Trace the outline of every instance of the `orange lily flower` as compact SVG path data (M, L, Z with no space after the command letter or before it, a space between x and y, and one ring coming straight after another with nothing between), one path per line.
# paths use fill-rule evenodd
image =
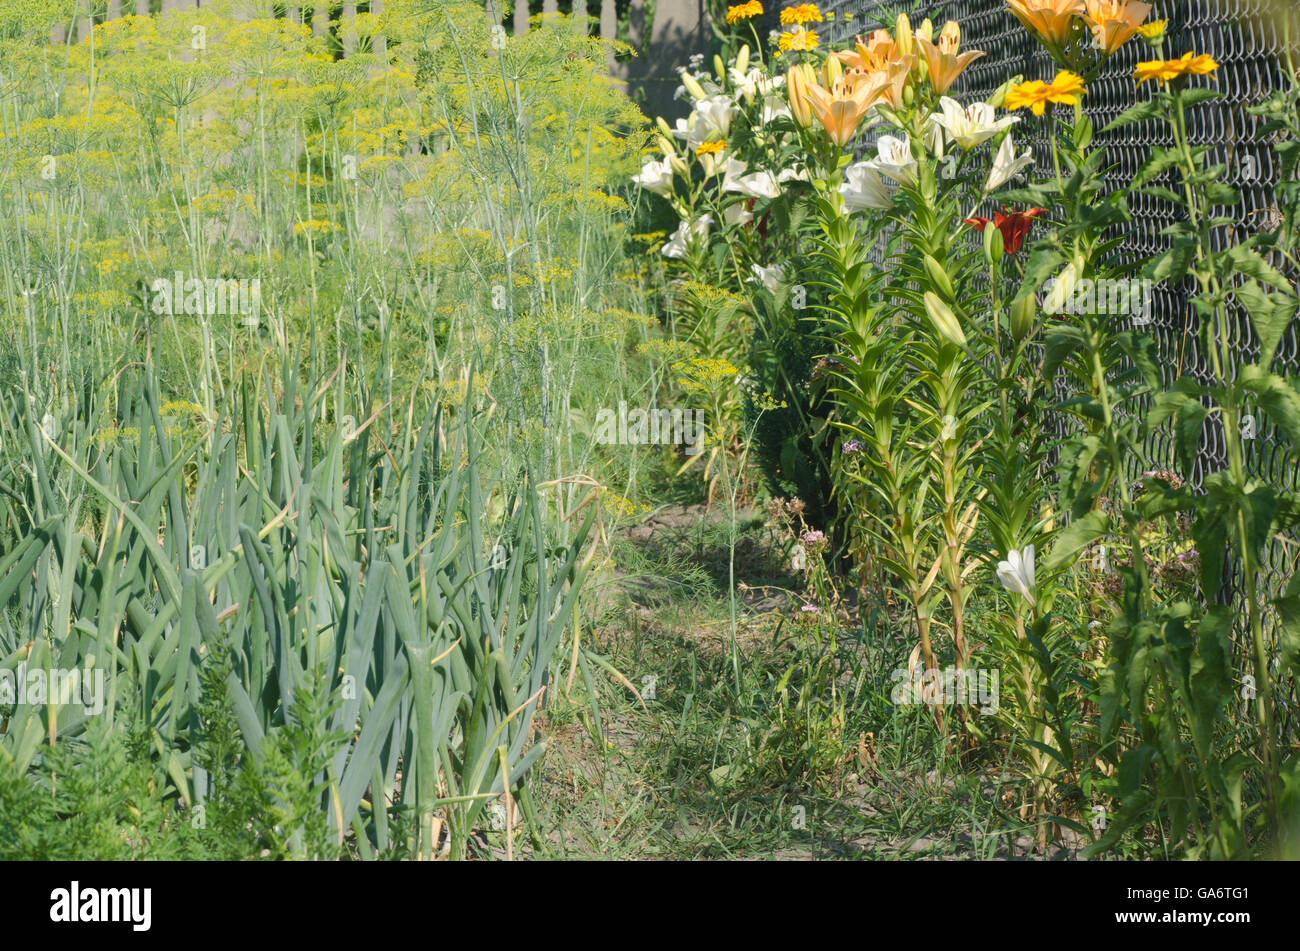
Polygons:
M1073 28L1074 17L1087 15L1083 0L1006 0L1009 11L1054 54L1061 55Z
M917 67L917 57L913 54L891 61L884 74L887 83L884 94L885 99L891 107L897 110L903 108L903 92L909 78L915 71Z
M1109 56L1117 50L1140 29L1152 10L1151 4L1134 0L1085 0L1087 11L1082 17L1091 30L1098 46Z
M898 49L893 39L886 30L879 29L874 32L869 40L865 43L860 35L855 38L855 50L840 50L833 54L848 68L872 72L884 71L890 61L898 58Z
M813 114L823 126L832 142L843 148L852 138L865 115L886 90L887 80L882 74L871 74L865 77L842 76L827 89L815 83L808 83L802 90L802 98Z
M902 108L903 90L909 76L915 71L917 60L915 55L901 55L898 46L886 30L881 29L875 31L865 44L861 36L856 38L854 50L837 51L833 55L846 69L845 75L852 78L853 82L870 81L873 76L883 75L888 84L884 97L894 109Z
M937 43L933 43L918 34L915 38L915 43L924 55L929 68L930 82L936 93L941 94L945 93L964 69L974 60L986 55L984 51L974 50L963 53L958 52L960 44L960 28L956 22L948 21L937 39Z

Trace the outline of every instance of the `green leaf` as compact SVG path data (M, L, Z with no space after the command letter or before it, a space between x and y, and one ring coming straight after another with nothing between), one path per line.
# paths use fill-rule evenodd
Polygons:
M1205 186L1204 193L1210 206L1236 206L1241 200L1240 192L1236 188L1220 182L1212 182Z
M1266 262L1260 254L1247 245L1236 245L1222 253L1232 264L1237 272L1277 288L1289 290L1291 285L1287 278L1271 265Z
M1181 90L1178 94L1185 107L1194 106L1204 102L1222 98L1222 93L1210 87L1192 87Z
M1257 365L1249 365L1240 370L1240 383L1243 388L1256 395L1260 409L1282 430L1296 452L1300 452L1300 392L1297 388L1297 379L1287 380L1275 374L1262 371Z
M1131 124L1156 118L1161 114L1161 103L1157 98L1143 102L1138 103L1126 110L1101 130L1100 134L1104 135Z
M1144 420L1144 430L1149 435L1168 419L1172 418L1174 422L1175 448L1180 462L1185 471L1190 471L1199 450L1204 423L1209 411L1203 404L1182 388L1167 391L1158 395L1153 406Z
M1110 529L1110 520L1108 515L1100 509L1094 509L1081 518L1072 520L1058 535L1052 550L1044 561L1044 567L1054 571L1063 567L1074 559L1080 551L1097 539L1107 534Z
M1168 251L1157 257L1151 271L1151 277L1155 282L1166 281L1175 284L1185 279L1195 258L1196 244L1193 240L1185 238L1173 244Z
M1150 156L1137 172L1132 183L1132 187L1141 187L1178 164L1182 157L1181 152L1173 148L1156 147L1152 151Z
M1297 311L1297 299L1288 292L1266 292L1255 279L1250 279L1234 289L1233 294L1249 315L1253 329L1260 341L1261 352L1259 363L1265 369L1270 368L1281 340Z

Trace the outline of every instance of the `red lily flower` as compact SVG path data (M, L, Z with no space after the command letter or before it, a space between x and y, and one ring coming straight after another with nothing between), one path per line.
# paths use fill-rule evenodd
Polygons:
M982 233L988 224L993 223L1002 234L1005 254L1015 254L1019 252L1030 229L1034 218L1047 213L1045 209L1033 208L1023 212L1018 211L1008 212L1004 205L1001 212L995 212L993 221L979 216L965 219L966 223Z

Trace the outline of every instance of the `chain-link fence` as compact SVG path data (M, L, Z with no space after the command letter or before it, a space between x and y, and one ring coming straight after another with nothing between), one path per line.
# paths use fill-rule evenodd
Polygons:
M1229 181L1243 197L1237 209L1224 213L1236 223L1213 237L1220 247L1275 228L1280 220L1274 192L1279 172L1272 144L1258 137L1261 120L1247 112L1287 81L1279 58L1282 42L1269 0L1156 0L1151 19L1168 18L1167 49L1172 56L1188 50L1211 54L1220 65L1216 79L1224 98L1200 105L1188 117L1191 144L1212 146L1211 161L1226 164ZM1012 75L1049 80L1058 69L1044 49L1007 10L1003 0L951 0L932 5L937 27L945 19L955 19L962 27L962 48L987 51L964 72L951 94L967 102L987 97ZM1168 384L1185 375L1208 382L1211 372L1188 300L1189 286L1154 285L1150 313L1137 318L1156 340ZM1140 58L1153 58L1149 49L1136 39L1123 47L1089 85L1083 107L1099 130L1135 102L1134 67ZM1095 136L1095 146L1105 148L1110 180L1118 184L1130 181L1155 148L1173 144L1162 124L1151 119ZM1133 193L1128 201L1132 217L1116 256L1131 262L1159 253L1169 246L1161 232L1179 216L1176 207L1159 199ZM1269 423L1256 413L1249 422L1252 471L1276 486L1296 488L1296 474ZM828 25L835 41L842 42L872 22L879 5L872 0L844 0L829 7L838 14ZM1205 475L1226 465L1221 426L1209 422L1191 480L1198 486ZM1046 121L1027 117L1016 129L1017 142L1033 146L1041 175L1051 174ZM1300 371L1300 321L1294 321L1283 338L1277 357L1282 373ZM1245 363L1258 354L1258 344L1244 315L1239 313L1232 329L1234 346ZM1151 447L1157 458L1172 458L1172 444L1164 438ZM1153 183L1170 184L1167 175Z

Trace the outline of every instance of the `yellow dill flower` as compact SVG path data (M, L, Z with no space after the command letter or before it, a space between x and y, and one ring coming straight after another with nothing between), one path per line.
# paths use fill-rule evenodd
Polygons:
M673 364L671 368L683 374L677 382L689 391L715 392L733 385L740 371L726 360L719 358L696 358L687 362Z
M342 227L335 223L327 220L313 220L315 219L296 223L293 228L295 234L300 235L310 230L311 231L326 234L343 230Z
M129 254L125 252L121 252L109 256L96 262L96 267L100 276L109 276L119 269L121 265L129 261Z
M763 13L763 8L759 0L747 0L747 2L728 7L726 15L726 23L732 24L758 16Z
M1060 71L1051 83L1044 83L1039 79L1014 86L1007 92L1003 107L1010 111L1029 107L1035 115L1042 116L1049 103L1076 105L1086 88L1080 76L1068 71Z
M696 148L696 154L701 156L706 155L715 155L720 153L725 149L726 145L725 140L718 140L700 143Z
M206 412L204 408L190 401L184 400L174 400L163 404L159 411L161 416L168 416L181 413L205 415Z
M799 28L794 30L781 33L778 42L779 51L811 51L819 46L819 38L815 32L803 28Z
M1154 78L1161 84L1190 75L1207 75L1217 70L1219 64L1208 54L1196 54L1189 52L1177 59L1171 60L1140 62L1134 72L1134 77L1138 85Z
M780 23L784 26L797 24L801 25L813 22L823 22L823 16L816 4L806 3L782 9L780 16Z
M608 511L615 516L621 518L634 518L646 514L650 511L649 507L634 502L607 489L602 490Z

